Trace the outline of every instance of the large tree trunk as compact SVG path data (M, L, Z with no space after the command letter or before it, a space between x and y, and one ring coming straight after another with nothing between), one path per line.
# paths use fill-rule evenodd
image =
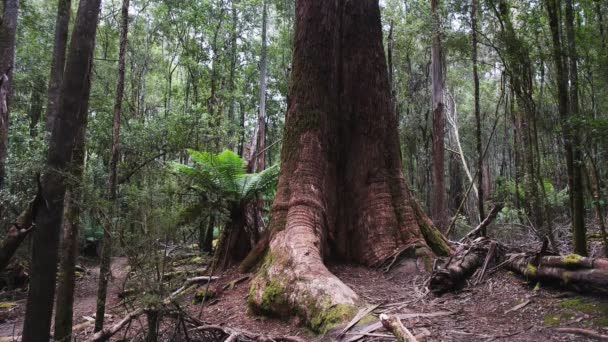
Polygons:
M13 64L14 64L17 25L19 4L19 0L3 0L3 14L0 23L0 189L4 188L5 174L5 163L8 153L8 138L9 116L12 88L11 90Z
M431 50L432 90L433 118L433 167L432 171L433 179L433 195L431 215L434 223L440 230L446 230L448 223L448 218L446 194L444 164L444 157L445 105L443 99L443 62L442 51L439 0L431 0L431 10L433 19L434 27Z
M54 299L59 238L63 211L63 204L66 188L66 176L69 172L72 162L72 156L76 138L81 128L87 121L81 116L87 112L85 97L90 75L100 4L100 0L81 0L71 41L61 94L61 105L49 144L46 170L41 183L41 194L45 204L36 207L34 217L35 227L32 258L32 276L30 282L22 340L26 342L47 342L49 338Z
M72 333L76 259L78 252L78 240L82 197L81 190L85 159L86 149L85 143L86 139L86 126L89 96L91 85L89 80L85 87L82 110L81 116L85 121L81 127L77 136L72 158L71 175L72 181L68 184L64 201L64 210L62 226L63 233L61 243L60 265L58 279L57 294L55 304L54 338L58 341L68 340Z
M405 183L401 168L396 118L391 106L387 67L382 45L382 34L378 2L374 0L344 1L300 1L296 3L296 25L293 67L278 189L271 211L271 221L269 226L270 242L259 271L251 286L249 301L253 309L262 313L287 316L297 314L311 329L322 333L349 320L363 303L356 293L330 272L324 264L324 259L332 258L370 266L377 265L406 247L417 246L427 255L449 252L449 247L415 201Z
M58 0L57 14L55 26L55 31L53 55L49 80L46 116L46 130L49 135L52 131L54 122L58 112L60 103L60 92L65 64L67 40L71 13L71 0Z
M118 76L116 89L113 120L112 135L112 151L109 166L109 186L108 197L112 205L112 209L115 213L112 217L116 216L117 207L116 203L118 188L118 175L117 168L120 154L119 145L120 128L125 81L125 77L126 51L128 39L129 5L129 0L123 0L121 10L121 29L119 47ZM96 314L95 327L95 332L100 331L103 327L105 316L105 308L108 284L110 273L113 229L109 225L104 231L102 257L98 290Z

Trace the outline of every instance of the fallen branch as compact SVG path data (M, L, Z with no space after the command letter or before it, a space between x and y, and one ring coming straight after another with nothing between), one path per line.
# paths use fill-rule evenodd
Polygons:
M128 324L133 320L145 312L144 308L140 308L133 311L126 316L119 322L113 326L101 330L93 335L87 342L103 342L108 340L115 334Z
M305 340L299 337L294 336L269 337L262 335L257 334L244 330L231 328L215 325L202 325L188 331L191 332L201 332L210 331L221 332L229 337L226 341L236 341L239 336L244 336L247 340L260 341L266 341L289 342L305 342Z
M352 337L345 339L345 342L353 342L363 338L365 334L371 333L383 327L382 322L378 321L377 322L366 325L357 329L351 333L347 334ZM398 319L401 320L416 318L429 318L447 316L455 314L457 312L443 311L438 312L428 313L418 313L398 314L394 316Z
M139 308L129 313L119 322L111 327L102 330L98 332L89 339L88 342L101 342L106 341L132 321L134 319L138 317L146 311L146 308ZM162 305L168 305L187 289L191 286L198 283L219 279L219 277L205 276L201 276L188 279L183 283L185 284L162 301Z
M398 342L417 342L415 336L402 324L401 320L394 316L390 316L385 314L380 314L380 320L385 329L392 333L396 337Z
M556 328L555 331L562 333L564 333L580 335L596 339L602 341L608 341L608 335L604 335L590 330L578 328Z
M219 279L219 277L215 276L200 276L198 277L190 278L185 281L183 285L179 289L175 291L167 298L163 301L164 304L168 304L177 297L184 291L189 287L192 285L215 280Z
M459 241L462 242L468 238L470 238L477 237L480 232L485 228L489 226L496 218L498 214L502 209L505 206L501 203L497 204L493 207L488 215L476 228L471 231L464 237Z
M378 305L374 305L360 310L357 314L338 335L337 337L341 337L360 321L362 319L378 307Z

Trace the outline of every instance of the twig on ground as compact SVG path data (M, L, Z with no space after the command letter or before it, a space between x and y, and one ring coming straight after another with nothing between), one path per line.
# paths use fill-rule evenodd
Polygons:
M373 305L375 306L370 306L364 309L361 309L357 314L347 325L338 335L338 338L342 336L349 330L358 323L361 319L374 310L379 306L377 305Z
M390 316L385 314L380 314L380 320L384 328L391 332L396 337L398 342L417 342L415 336L402 324L401 320L394 316Z
M531 301L529 300L527 300L522 303L521 303L506 311L503 313L505 314L519 310L531 303Z
M562 333L564 333L580 335L596 339L602 341L608 341L608 335L604 335L594 331L586 329L578 328L556 328L555 331Z

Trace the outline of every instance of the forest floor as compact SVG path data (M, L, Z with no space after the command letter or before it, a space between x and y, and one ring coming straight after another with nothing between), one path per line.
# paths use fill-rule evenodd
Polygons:
M421 313L439 315L434 317L419 317L403 321L405 326L411 329L415 335L425 336L428 341L585 341L584 337L557 332L556 327L572 327L588 329L608 335L608 299L583 295L551 288L537 287L526 283L523 279L505 271L500 271L488 277L478 285L468 287L458 292L437 297L427 292L425 285L428 275L420 272L411 263L405 262L386 273L357 266L341 265L330 266L331 270L362 297L368 304L379 305L374 313ZM249 289L247 280L227 289L203 306L193 303L193 292L183 298L183 307L193 316L207 323L227 326L269 336L298 336L310 342L322 340L300 325L297 319L285 320L256 316L248 310L246 301ZM75 301L74 324L85 323L76 341L82 341L92 331L92 325L86 322L95 313L96 291L99 268L91 268L88 273L78 281ZM115 258L112 267L114 277L110 287L108 324L118 321L125 313L118 297L128 270L126 258ZM0 337L20 336L23 319L25 300L17 299L8 316L0 325ZM232 271L220 275L220 279L212 284L218 288L235 280L242 279L243 275ZM364 338L369 341L395 341L393 337L381 329ZM131 326L131 331L143 325L140 321ZM354 336L346 334L345 341Z

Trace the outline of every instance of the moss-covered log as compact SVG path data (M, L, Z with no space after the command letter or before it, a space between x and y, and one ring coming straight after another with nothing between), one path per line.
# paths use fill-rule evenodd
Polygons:
M608 292L608 259L582 257L578 255L573 254L565 256L539 256L536 254L518 254L511 255L506 265L509 269L521 275L525 276L528 280L569 287L578 290L590 291L607 294Z
M462 248L446 259L437 261L430 280L429 288L433 293L440 294L454 290L459 288L466 284L467 279L475 273L484 263L493 244L498 249L496 242L485 238L477 238L472 245ZM500 259L500 252L490 256L492 264Z

